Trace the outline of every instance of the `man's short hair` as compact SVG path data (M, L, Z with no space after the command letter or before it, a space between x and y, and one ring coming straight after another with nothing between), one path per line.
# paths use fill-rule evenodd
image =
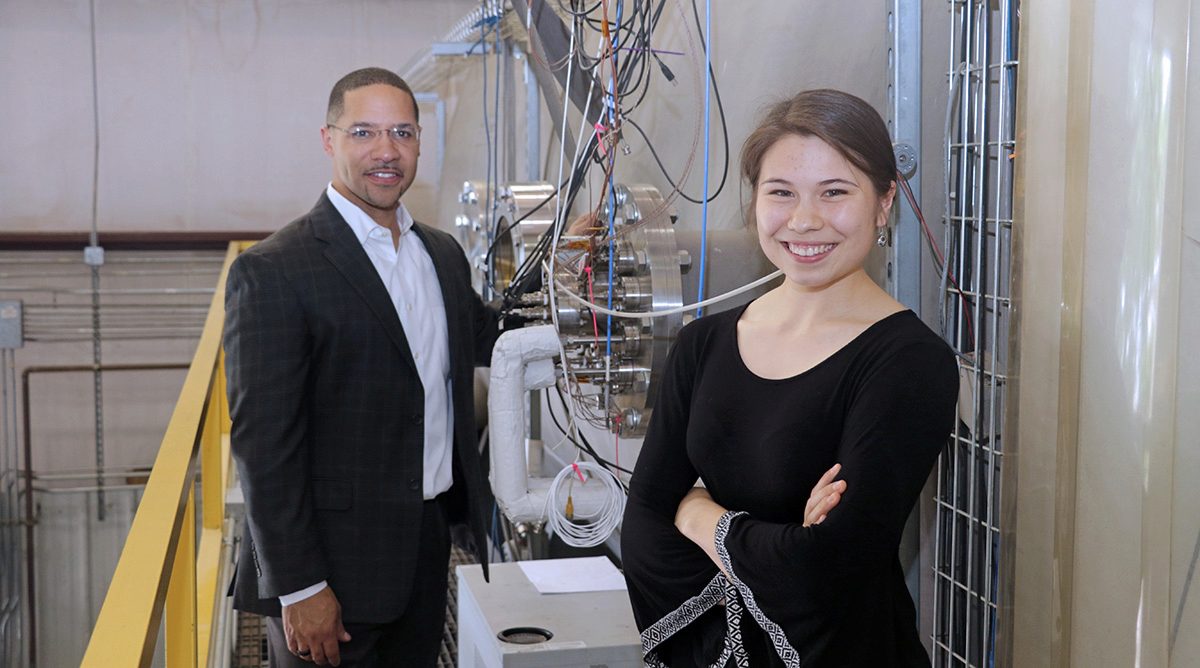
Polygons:
M406 92L412 99L417 122L419 123L419 110L415 99L415 95L410 87L400 76L389 70L376 67L368 67L351 72L340 79L334 86L330 94L327 110L327 123L332 124L338 120L344 111L344 96L349 91L375 84L384 84L392 86Z

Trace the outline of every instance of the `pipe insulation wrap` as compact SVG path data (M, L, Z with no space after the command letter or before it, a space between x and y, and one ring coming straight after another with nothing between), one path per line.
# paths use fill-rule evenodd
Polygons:
M552 478L528 478L526 455L526 392L552 386L556 381L554 358L559 356L560 348L557 331L551 324L509 331L500 336L493 350L488 398L490 453L490 480L494 495L504 514L513 522L543 521L547 518L545 505ZM596 512L604 505L605 491L601 485L586 485L581 483L574 486L572 500L578 514L584 516Z

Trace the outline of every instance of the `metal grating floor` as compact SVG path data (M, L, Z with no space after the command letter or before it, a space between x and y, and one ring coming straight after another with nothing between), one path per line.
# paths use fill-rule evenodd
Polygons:
M472 564L477 562L473 555L452 545L450 559L448 575L448 591L446 617L443 634L443 640L438 659L438 668L454 668L457 664L457 655L458 651L457 640L458 629L457 624L457 589L456 566Z
M268 654L266 628L264 619L260 616L251 613L237 612L237 639L231 664L232 668L268 668Z
M268 668L268 654L265 623L262 617L253 614L238 612L238 636L231 664L232 668ZM454 668L457 664L457 588L455 566L476 563L472 555L453 546L451 550L448 578L448 597L442 645L438 656L438 668Z

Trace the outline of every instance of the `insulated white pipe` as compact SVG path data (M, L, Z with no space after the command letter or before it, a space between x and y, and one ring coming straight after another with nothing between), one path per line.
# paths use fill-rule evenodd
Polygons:
M526 392L554 385L556 377L554 359L560 352L558 334L552 325L543 325L506 332L498 340L493 350L488 398L490 457L490 479L494 495L503 513L513 522L543 521L547 518L545 505L552 478L529 478L527 472L526 449ZM572 501L577 513L586 514L602 506L605 489L600 485L576 484L571 491Z

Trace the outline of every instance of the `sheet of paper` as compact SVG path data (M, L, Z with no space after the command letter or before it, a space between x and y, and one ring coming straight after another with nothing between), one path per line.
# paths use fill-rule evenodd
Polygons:
M626 585L623 576L606 556L522 561L518 563L525 575L534 585L540 594L626 590Z

